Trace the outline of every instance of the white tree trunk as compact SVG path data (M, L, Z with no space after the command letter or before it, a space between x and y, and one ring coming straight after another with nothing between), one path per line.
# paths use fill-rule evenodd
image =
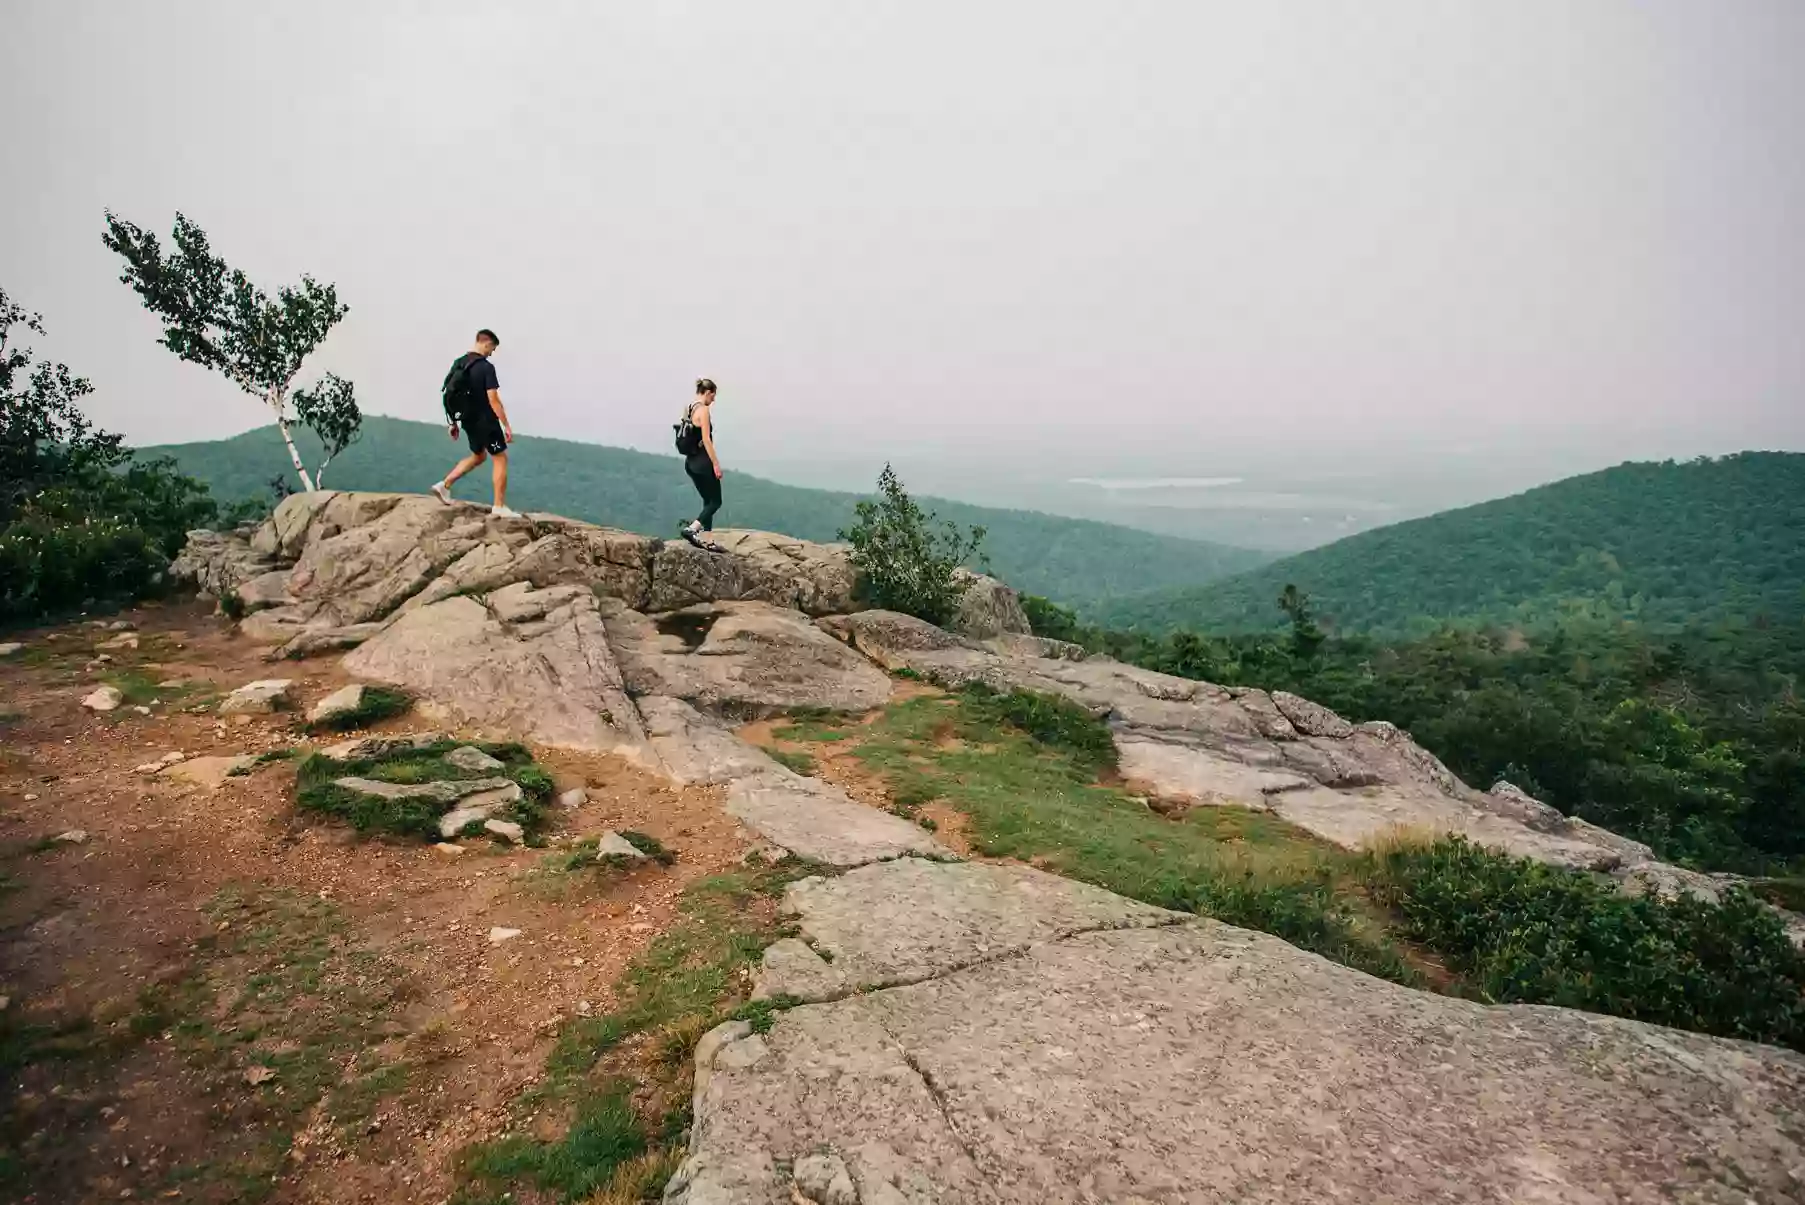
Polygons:
M268 396L268 402L274 414L278 428L304 490L311 492L316 488L293 441L288 420L285 413L284 396L280 390L272 390Z

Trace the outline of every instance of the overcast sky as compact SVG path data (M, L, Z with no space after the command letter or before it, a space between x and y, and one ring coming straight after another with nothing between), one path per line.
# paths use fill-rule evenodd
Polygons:
M309 367L353 376L368 411L433 419L440 376L480 324L499 331L502 391L521 431L660 449L696 375L719 380L725 461L936 455L1023 476L1226 475L1277 456L1327 468L1462 449L1585 459L1805 446L1805 4L1798 0L1290 0L1283 3L680 2L632 4L6 0L0 33L6 187L0 190L0 283L51 326L42 348L94 379L96 417L142 443L222 436L262 421L252 399L167 353L100 240L105 207L166 233L178 207L209 231L216 250L269 286L309 273L337 284L352 312Z

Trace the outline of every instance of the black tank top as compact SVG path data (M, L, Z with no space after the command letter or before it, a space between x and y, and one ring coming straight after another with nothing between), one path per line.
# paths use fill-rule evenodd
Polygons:
M708 462L708 453L706 445L699 443L695 451L689 454L691 458L701 457L704 462ZM715 429L711 411L709 415L710 422L708 430L710 440L714 439ZM688 412L689 421L695 423L695 413L699 406L693 403Z

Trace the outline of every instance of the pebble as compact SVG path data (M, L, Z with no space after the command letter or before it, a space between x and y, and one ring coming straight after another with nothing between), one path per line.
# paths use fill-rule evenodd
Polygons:
M579 808L587 802L587 790L579 786L563 793L558 798L559 805L567 809L574 809Z
M59 843L70 844L83 844L88 841L89 835L85 830L77 829L71 829L56 835L53 840Z
M489 933L489 941L491 945L499 945L521 936L522 930L512 928L492 927Z
M462 855L465 851L463 846L450 842L440 842L431 846L435 851L443 855L453 857Z

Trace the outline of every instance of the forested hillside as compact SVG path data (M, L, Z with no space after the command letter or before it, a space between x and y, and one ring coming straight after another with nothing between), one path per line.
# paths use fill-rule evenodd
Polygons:
M991 569L1014 586L1082 607L1165 586L1206 582L1259 564L1270 558L1258 552L1034 512L979 507L946 500L922 499L945 520L986 527ZM547 511L652 535L674 536L679 522L695 514L698 500L677 458L522 434L514 443L509 501L516 509ZM367 416L361 439L332 463L325 484L334 488L422 492L466 450L437 425ZM854 494L787 486L732 471L729 463L724 506L716 525L766 529L814 540L833 540L853 519ZM228 440L167 446L150 451L173 457L181 469L207 483L222 502L270 495L271 481L286 462L276 433L260 428ZM487 466L457 486L460 497L486 502L490 496Z
M1805 616L1805 453L1750 453L1688 462L1630 463L1498 500L1371 531L1209 585L1158 590L1137 598L1115 598L1091 612L1106 625L1147 630L1260 631L1283 620L1273 601L1287 583L1307 591L1323 624L1335 632L1393 634L1427 631L1445 622L1537 626L1581 615L1629 618L1658 629L1721 621L1793 621Z

